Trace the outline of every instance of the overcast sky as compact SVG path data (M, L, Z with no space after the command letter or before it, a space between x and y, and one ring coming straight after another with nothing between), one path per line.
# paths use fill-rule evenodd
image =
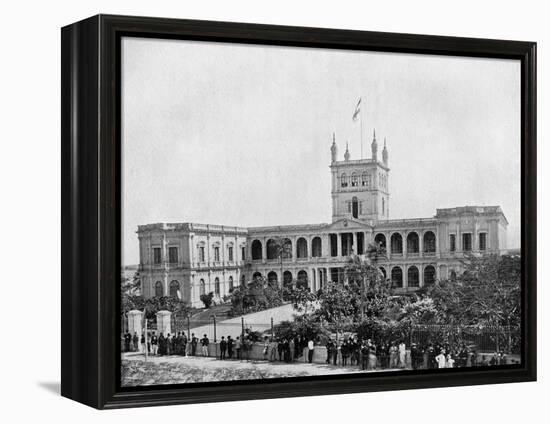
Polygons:
M437 208L471 205L501 205L508 220L508 248L520 246L520 65L518 61L379 53L130 38L124 38L122 51L123 205L123 264L138 264L137 225L159 222L193 222L243 226L318 223L331 221L330 143L335 132L341 160L348 141L352 159L360 158L360 124L351 120L356 102L362 97L364 157L370 157L370 144L374 128L381 150L385 136L389 153L390 218L432 217Z

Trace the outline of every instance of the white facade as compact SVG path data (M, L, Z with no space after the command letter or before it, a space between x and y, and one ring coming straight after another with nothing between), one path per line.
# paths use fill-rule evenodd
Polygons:
M381 163L377 158L377 143L375 138L371 145L372 159L350 160L347 149L343 161L338 161L336 142L331 146L332 162L330 166L332 177L332 223L259 227L237 227L188 223L140 225L137 232L140 245L140 273L143 296L178 296L193 306L201 306L200 294L214 292L216 302L221 302L232 287L250 280L257 274L272 280L289 282L297 280L306 284L313 290L318 290L328 281L342 281L344 265L352 253L363 254L369 244L376 242L386 246L387 257L379 261L380 270L401 291L415 290L438 279L451 278L462 269L461 258L466 254L503 253L506 248L506 230L508 223L499 206L467 206L437 210L433 218L389 220L389 178L388 155L385 143ZM279 238L287 239L290 250L281 262L272 242Z

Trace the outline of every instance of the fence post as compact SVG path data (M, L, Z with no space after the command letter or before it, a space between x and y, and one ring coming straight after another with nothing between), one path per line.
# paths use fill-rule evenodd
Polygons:
M273 340L274 337L274 321L272 316L271 318L271 336Z
M189 342L191 338L190 337L190 317L188 313L187 315L187 326L188 338Z

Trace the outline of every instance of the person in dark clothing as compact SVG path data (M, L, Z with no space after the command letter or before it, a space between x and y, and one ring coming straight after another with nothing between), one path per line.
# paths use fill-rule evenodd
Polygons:
M330 338L327 342L325 347L326 347L327 356L326 363L329 364L331 363L332 356L334 347L334 344L332 340Z
M288 363L292 362L291 361L291 356L289 343L287 339L286 338L283 342L283 351L284 361Z
M294 346L294 352L292 352L293 356L294 354L293 359L297 359L302 356L303 343L299 337L297 336L293 338Z
M278 353L279 361L282 361L283 359L284 348L284 344L283 340L279 340L278 342L277 349Z
M412 343L411 346L411 365L413 370L419 369L422 360L422 356L420 350L417 345L416 343Z
M134 352L137 352L138 350L139 341L139 337L137 333L138 332L134 332L134 334L132 338L132 342L133 346L132 347Z
M349 343L347 339L342 343L341 347L342 365L343 366L347 366L347 362L349 357Z
M183 334L182 332L181 346L182 354L183 356L187 356L187 344L188 342L187 337L184 332Z
M158 339L155 333L156 332L153 332L151 338L151 342L150 342L153 356L158 354Z
M225 360L226 356L227 346L227 342L224 337L223 335L221 338L221 339L219 347L220 347L220 360Z
M380 366L383 370L384 369L388 367L388 356L389 358L388 346L386 343L382 342L380 345L379 350L379 354Z
M227 340L227 353L228 359L232 359L233 353L233 340L230 335L228 335Z
M160 356L166 355L166 339L163 334L164 333L160 333L158 340L159 347L158 352Z
M361 345L360 351L361 355L361 368L363 371L367 370L368 360L370 351L369 347L366 342L362 341L364 342Z
M192 333L191 342L191 354L192 356L196 356L196 351L198 343L198 338L194 335L196 334Z
M172 353L172 338L169 332L166 337L165 344L165 355L171 355Z
M129 352L130 350L130 346L132 337L131 336L129 332L126 332L124 335L124 350L125 352Z

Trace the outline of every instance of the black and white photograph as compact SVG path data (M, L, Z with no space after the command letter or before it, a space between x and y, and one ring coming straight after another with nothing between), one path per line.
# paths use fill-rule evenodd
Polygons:
M515 367L521 362L521 69L519 60L310 48L131 37L121 39L121 294L120 327L121 387L129 387L352 374L401 373L444 373L495 367Z

